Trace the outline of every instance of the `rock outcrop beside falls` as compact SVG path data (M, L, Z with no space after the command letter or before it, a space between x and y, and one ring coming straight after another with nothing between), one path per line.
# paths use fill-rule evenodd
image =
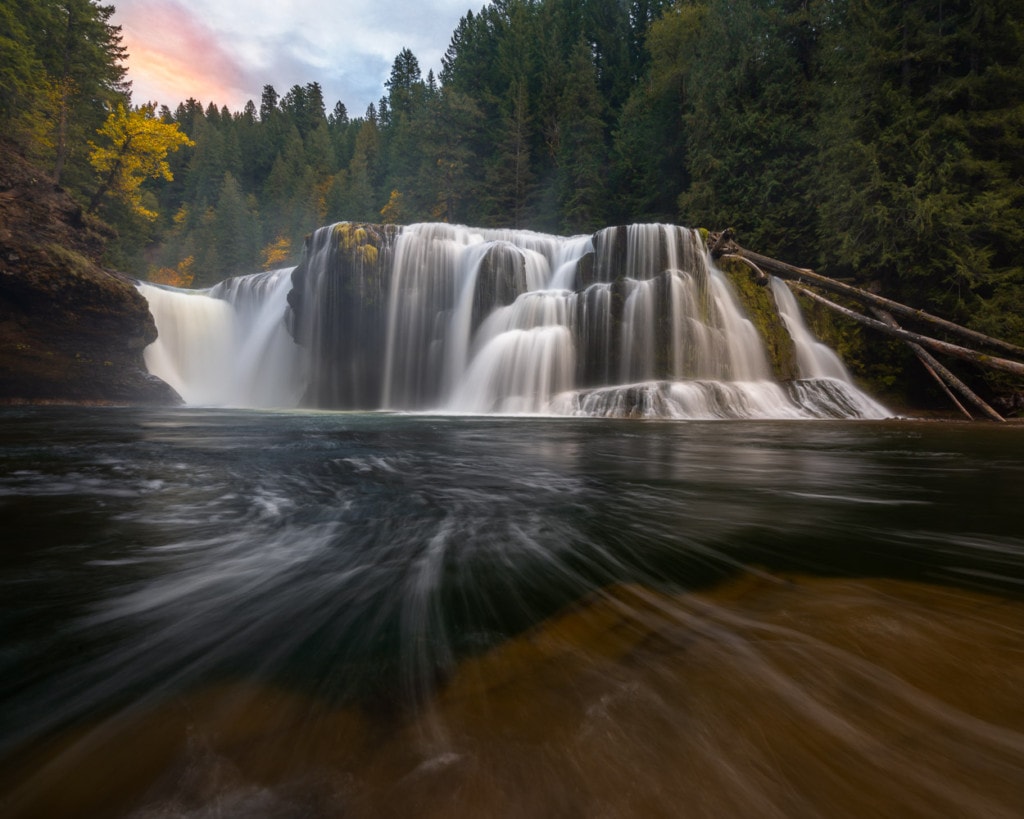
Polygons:
M146 371L141 351L156 338L156 328L145 301L129 279L101 268L97 263L107 238L105 226L88 218L69 196L9 148L0 144L0 403L65 403L148 404L179 403L180 399L169 386Z
M292 274L293 287L287 298L292 312L292 333L297 343L308 350L315 371L331 368L330 362L346 362L332 378L314 379L302 405L346 409L379 407L382 374L380 364L384 349L391 256L394 240L399 230L396 226L342 222L330 228L317 231L307 237L303 259ZM320 320L320 314L328 315L330 320Z

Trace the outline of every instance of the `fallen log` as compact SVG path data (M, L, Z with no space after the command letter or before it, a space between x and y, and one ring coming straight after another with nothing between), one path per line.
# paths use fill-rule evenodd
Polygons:
M914 353L926 370L942 388L950 399L968 419L972 419L971 414L951 391L954 389L992 421L1005 422L1004 418L993 408L919 344L915 342L907 341L907 345ZM886 311L876 307L871 310L878 318L890 327L900 328L893 316Z
M940 387L950 400L968 420L974 420L970 412L956 396L953 392L950 387L934 368L930 366L926 360L922 357L918 356L919 360L926 371ZM920 348L924 353L923 348Z
M796 292L841 314L859 323L877 330L885 335L907 341L915 342L926 348L963 360L969 361L979 366L1003 371L1024 377L1024 364L993 356L896 327L892 327L881 321L864 315L835 303L791 280L786 283Z
M959 338L1015 358L1024 359L1024 348L973 330L842 282L821 275L812 270L797 267L743 248L735 242L734 234L731 229L710 236L710 252L715 259L728 255L747 260L760 271L765 271L785 280L802 282L849 297L867 305L877 307L905 318L940 328L946 332Z
M742 256L734 254L724 254L719 258L730 260L734 260L750 268L755 283L762 286L766 286L770 281L769 276L752 261Z

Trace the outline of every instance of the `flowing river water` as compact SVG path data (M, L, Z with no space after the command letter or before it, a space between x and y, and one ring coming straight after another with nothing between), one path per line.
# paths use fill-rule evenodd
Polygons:
M1017 817L1024 813L1024 443L1020 426L894 421L629 421L594 418L526 418L185 408L160 410L42 407L0 410L0 815L7 817Z

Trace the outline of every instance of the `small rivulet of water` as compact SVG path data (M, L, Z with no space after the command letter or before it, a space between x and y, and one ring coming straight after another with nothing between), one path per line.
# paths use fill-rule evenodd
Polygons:
M773 376L765 345L726 276L714 265L698 232L675 225L649 224L607 228L591 236L559 237L525 231L480 229L435 223L398 227L339 223L314 232L298 268L232 279L200 294L142 285L161 335L145 354L148 368L176 388L188 404L269 407L681 418L883 418L890 413L855 387L836 355L812 337L786 287L771 288L796 352L798 377L781 382Z

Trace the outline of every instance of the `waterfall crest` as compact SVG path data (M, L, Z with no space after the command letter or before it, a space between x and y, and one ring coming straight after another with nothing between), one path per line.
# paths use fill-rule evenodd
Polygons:
M308 238L304 259L296 269L231 279L200 295L142 284L161 336L145 353L148 368L176 388L188 403L342 409L690 418L757 418L886 417L889 412L854 387L838 356L811 336L787 287L773 285L772 294L795 349L799 380L775 381L766 347L727 276L713 264L698 231L662 224L612 227L587 236L559 237L527 231L477 229L439 223L403 227L341 223L320 229Z

